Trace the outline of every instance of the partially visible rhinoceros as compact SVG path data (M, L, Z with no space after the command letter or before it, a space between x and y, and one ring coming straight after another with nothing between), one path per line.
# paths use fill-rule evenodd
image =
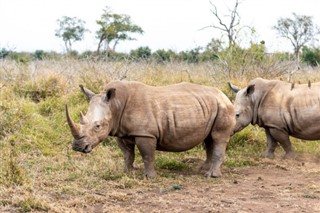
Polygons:
M257 125L265 129L267 140L267 150L261 154L263 157L274 158L274 152L279 142L286 153L284 158L295 158L295 154L288 136L306 140L316 140L320 139L320 83L309 84L298 84L296 85L277 80L266 80L261 78L257 78L249 82L247 88L241 89L229 83L232 90L237 93L234 105L236 112L236 121L235 132L239 131L250 124Z
M227 144L232 133L235 123L235 114L233 106L229 99L219 90L211 87L202 86L189 83L181 83L169 86L163 86L155 87L132 81L114 81L107 84L105 90L98 95L80 85L83 94L90 100L88 111L86 115L80 114L80 124L74 123L70 117L66 106L66 112L67 120L74 138L73 145L73 150L88 153L103 140L108 136L116 136L118 144L124 154L125 170L129 171L133 169L133 164L135 156L134 150L136 145L143 158L146 177L153 177L157 175L154 168L155 154L156 150L175 152L185 151L205 142L207 158L202 168L207 169L207 176L217 177L221 176L220 166L224 159Z

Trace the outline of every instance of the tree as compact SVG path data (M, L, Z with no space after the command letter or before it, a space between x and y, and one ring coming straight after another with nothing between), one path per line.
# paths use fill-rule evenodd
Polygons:
M312 18L311 16L299 15L295 13L293 13L293 18L281 18L277 21L277 25L273 26L273 29L277 31L277 32L280 36L289 40L294 48L294 53L297 63L299 63L300 62L299 55L301 48L309 42L313 40L315 36L319 34L319 28L313 23Z
M84 28L84 26L85 22L82 20L75 17L71 18L72 17L63 16L62 18L57 20L57 21L59 25L59 29L57 29L55 35L63 40L65 45L66 51L69 53L72 49L72 43L76 41L81 41L84 37L84 33L88 30Z
M110 50L115 51L115 49L117 45L120 41L131 40L135 40L135 38L131 37L130 34L135 33L142 34L143 32L142 28L132 23L131 20L130 16L111 13L109 7L106 7L106 9L104 9L104 13L102 14L101 19L96 21L100 28L96 33L96 36L99 40L98 44L97 53L99 53L104 42L105 46L105 50L110 51ZM110 46L112 43L113 43L113 45L111 49Z
M227 22L219 15L218 10L215 4L213 4L210 0L210 3L212 7L211 12L214 16L216 20L219 23L215 23L211 25L207 26L201 29L210 28L214 28L220 30L222 33L227 35L228 41L228 47L234 46L236 44L236 40L240 31L245 28L249 28L252 32L253 30L251 27L247 26L241 26L240 21L240 16L238 12L239 1L237 0L236 0L233 9L229 10L230 11L230 15L225 15L230 18L228 22Z
M3 48L0 50L0 60L2 58L6 58L9 54L10 53L7 49Z

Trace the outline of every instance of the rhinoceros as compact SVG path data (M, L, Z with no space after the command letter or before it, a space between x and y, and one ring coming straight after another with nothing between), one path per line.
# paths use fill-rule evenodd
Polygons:
M223 162L227 145L235 124L235 115L234 108L230 100L219 90L215 88L188 83L181 83L173 85L156 87L133 81L112 81L106 85L105 89L101 93L97 94L80 85L81 90L90 101L87 113L83 115L80 111L80 124L74 123L70 116L66 105L66 115L73 137L73 150L88 153L108 136L115 136L118 144L124 155L125 171L132 171L135 154L135 144L142 157L144 164L144 174L148 179L156 176L154 165L156 150L172 152L179 152L188 150L204 142L207 156L202 168L208 170L205 175L213 177L221 176L220 166Z
M285 153L284 158L295 158L296 156L289 138L289 136L305 140L316 140L320 139L320 83L309 84L298 84L296 85L278 80L268 80L260 78L256 78L249 82L248 86L242 89L229 83L230 88L237 93L234 104L236 112L236 123L234 131L236 132L241 130L249 124L257 125L265 129L267 141L267 149L262 154L263 157L274 158L274 152L279 142Z

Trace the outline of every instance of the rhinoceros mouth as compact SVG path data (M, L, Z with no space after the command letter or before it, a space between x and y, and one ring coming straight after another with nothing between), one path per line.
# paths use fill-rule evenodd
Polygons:
M82 146L75 144L73 144L72 149L75 151L86 153L88 153L92 151L92 146L89 144L84 145L84 147L82 144Z
M83 150L82 152L85 153L90 153L92 150L92 146L88 145L86 145Z

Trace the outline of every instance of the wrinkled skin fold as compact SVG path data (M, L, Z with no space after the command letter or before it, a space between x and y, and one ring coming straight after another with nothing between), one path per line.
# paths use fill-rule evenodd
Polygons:
M76 151L88 153L108 136L115 136L118 144L124 155L125 171L132 171L135 156L136 145L144 161L145 176L151 178L156 176L154 165L156 150L172 152L179 152L188 150L204 142L206 149L206 160L201 168L207 171L205 175L209 177L221 177L220 167L225 157L226 147L234 128L235 122L235 114L233 106L229 99L219 89L188 83L182 83L168 86L154 87L132 81L114 81L107 84L102 93L96 94L80 85L80 89L90 102L86 115L80 113L80 124L75 124L70 115L67 106L66 111L67 121L74 139L72 147Z
M237 132L241 130L249 124L257 125L265 129L267 140L267 147L266 151L262 153L262 157L274 158L274 152L278 144L285 150L285 154L284 158L295 158L295 154L292 147L289 137L290 136L305 140L320 140L320 83L294 84L276 80L269 80L257 78L249 82L248 86L242 89L229 83L230 88L237 93L234 105L236 113L236 123L234 131Z

